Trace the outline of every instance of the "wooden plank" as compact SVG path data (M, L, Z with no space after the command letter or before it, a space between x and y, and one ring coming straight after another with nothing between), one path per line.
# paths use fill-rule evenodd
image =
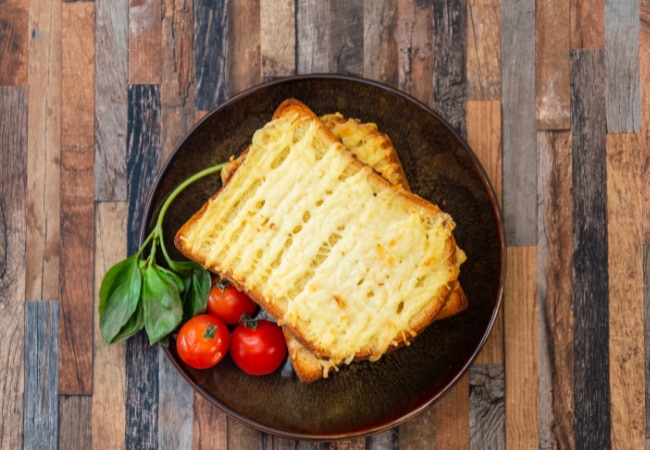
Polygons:
M467 5L468 24L467 53L467 96L469 100L498 100L501 96L501 69L500 65L501 51L501 12L500 8L501 0L468 0Z
M140 226L148 194L162 163L160 136L160 87L156 85L134 85L129 87L128 94L127 174L128 178L127 241L127 255L137 252ZM154 449L158 448L159 378L158 349L150 346L146 336L143 332L126 341L126 449Z
M650 364L647 363L650 361L650 245L643 245L643 321L645 325L643 332L644 340L645 364L645 428L646 450L650 442L650 395L647 394L650 392Z
M399 446L400 450L419 450L431 446L435 439L436 430L435 429L435 418L436 412L434 407L430 407L409 421L399 426L398 435L399 433Z
M363 11L363 43L361 47L363 51L363 77L378 80L384 83L397 87L399 83L398 63L397 18L397 0L389 0L384 2L364 2Z
M609 284L609 336L611 411L611 443L613 448L643 448L645 443L645 405L638 400L646 397L644 366L644 342L640 337L644 335L644 316L638 312L644 309L643 288L643 253L642 228L639 219L642 207L641 189L642 161L637 134L607 134L607 214L608 240L611 244L608 250Z
M456 449L465 449L469 447L470 443L469 414L469 374L466 372L446 394L433 407L435 410L435 448Z
M0 347L0 363L3 368L3 380L0 386L0 449L9 449L22 448L23 444L24 382L25 296L25 254L26 220L23 208L26 203L26 194L25 190L28 116L27 112L28 102L27 88L0 86L0 135L0 243L0 311L0 340L10 344Z
M171 364L163 352L159 352L159 389L158 448L171 450L192 448L193 440L193 392L191 387L180 374Z
M229 22L227 39L229 44L227 64L228 68L228 77L227 90L230 97L261 82L260 24L260 0L229 0L228 5L228 18Z
M29 72L30 85L29 90L27 173L27 208L26 273L26 299L31 300L43 299L54 300L59 298L59 288L60 182L61 114L61 2L46 1L30 2L30 29L32 30L30 47Z
M128 84L157 84L161 83L162 61L162 36L161 13L161 0L130 0L129 5L128 18L129 30L128 43L129 47Z
M502 142L501 103L497 100L489 101L467 101L467 142L483 167L493 187L498 204L502 204L502 153L501 146ZM499 312L487 341L477 358L476 363L481 364L503 364L503 314Z
M269 80L274 78L293 75L296 71L296 10L297 6L295 0L259 0L260 10L260 47L262 80Z
M644 198L648 204L644 206L644 243L650 243L650 126L650 103L648 100L648 95L650 88L650 0L639 0L639 71L641 98L641 138L642 152L644 159L645 172L643 176L645 193ZM650 450L650 444L646 444L646 448Z
M433 64L434 82L433 101L434 107L449 123L454 129L464 136L466 131L467 69L466 71L467 25L466 0L444 0L436 2L433 12L433 37L434 59Z
M64 395L59 397L59 439L58 448L81 449L88 449L92 448L92 437L91 428L89 424L92 412L91 405L91 397L84 395Z
M100 0L96 1L95 60L96 73L95 86L96 116L95 145L95 199L101 201L126 201L126 145L127 123L127 88L129 73L129 7L127 2L117 2Z
M548 132L538 132L539 170L538 193L539 202L538 243L538 288L539 320L538 325L540 354L540 447L545 448L574 448L573 433L573 376L574 372L573 337L573 312L570 294L573 290L572 275L572 206L571 201L572 175L571 132Z
M554 130L570 130L570 85L569 66L570 44L570 2L562 0L541 0L536 2L536 95L537 129Z
M226 0L194 0L194 13L195 33L194 46L195 88L195 109L209 111L227 98L227 81L228 68L226 64L227 59L228 45L227 37L229 33L228 28Z
M433 7L431 1L397 0L397 14L399 18L397 26L397 37L399 50L398 61L398 82L399 88L429 106L433 106Z
M94 388L91 402L92 414L92 442L99 443L106 448L119 449L124 447L125 425L125 343L120 343L105 347L102 341L99 326L99 314L94 314L93 336L94 354L93 372ZM95 232L95 291L93 310L97 310L99 303L98 293L101 280L111 266L126 257L126 202L97 202L96 207Z
M570 14L571 20L571 49L601 49L605 48L605 0L574 0L570 2L571 10Z
M609 133L636 133L640 131L641 119L639 60L639 0L627 0L625 1L606 1L605 22L607 81L607 127Z
M537 354L537 251L536 247L507 247L507 271L504 297L505 338L506 342L505 365L505 390L507 394L505 400L506 427L505 438L506 448L538 448L539 444L538 382L539 382Z
M334 72L358 75L363 75L364 63L364 0L331 0L328 15L327 26L331 26L328 43L330 54L333 59L329 68Z
M331 38L330 11L328 3L320 0L306 0L296 3L296 26L297 32L296 47L297 73L324 72L329 72L333 71L331 62L334 56L330 46Z
M194 51L193 47L194 37L194 2L190 0L166 0L162 2L163 20L162 24L163 50L162 80L160 89L162 122L161 133L161 146L166 159L176 147L182 138L195 122L194 111Z
M499 449L505 448L505 389L504 368L502 364L475 364L470 368L469 377L469 385L470 389L469 402L470 449L482 449L486 448Z
M572 184L573 272L574 342L574 399L575 411L574 432L576 448L590 449L607 447L610 442L610 409L608 351L608 284L606 186L606 124L605 103L606 75L604 50L572 50L571 63L572 93Z
M43 448L57 448L59 435L58 356L58 330L59 320L58 301L28 301L25 305L25 329L30 331L25 334L25 379L24 448L30 449Z
M535 0L520 1L502 0L502 17L502 122L508 125L503 127L503 211L508 245L519 246L535 245L537 238L537 208L536 167L537 163L536 146L535 75L535 59L530 56L535 54L535 36L531 31L535 26Z
M92 330L93 312L87 300L93 297L93 279L94 271L93 252L88 250L88 244L94 241L94 112L94 26L95 22L94 3L78 2L62 4L61 147L61 189L60 193L61 227L60 271L61 277L59 356L59 388L61 394L90 394L92 390L92 339L88 339L88 330Z
M29 41L29 0L6 0L2 2L2 16L0 19L0 55L2 55L2 64L0 64L0 85L17 86L27 85L28 79Z
M228 438L228 424L227 415L222 411L213 405L204 397L194 392L193 399L193 444L192 448L195 450L227 450Z

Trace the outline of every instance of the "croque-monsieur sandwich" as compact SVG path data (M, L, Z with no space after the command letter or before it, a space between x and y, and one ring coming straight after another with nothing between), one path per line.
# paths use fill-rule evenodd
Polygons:
M327 375L328 370L341 364L364 359L376 360L388 351L408 343L435 319L464 309L467 301L457 280L465 255L457 246L453 236L454 221L436 206L409 192L398 160L396 170L401 176L391 182L382 177L379 165L353 154L323 121L299 101L289 99L279 106L270 122L254 134L251 145L224 175L223 187L177 232L175 244L183 254L232 282L252 298L283 326L294 368L302 381L308 382Z

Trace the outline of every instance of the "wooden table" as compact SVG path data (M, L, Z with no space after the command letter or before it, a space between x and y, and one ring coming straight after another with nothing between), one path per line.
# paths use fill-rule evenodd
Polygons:
M130 1L4 0L0 12L0 366L0 448L5 449L290 448L311 449L530 448L650 449L650 218L650 0L333 0L232 0L134 0ZM508 244L508 271L502 315L478 360L448 395L423 414L400 427L369 438L330 443L293 442L262 434L234 421L196 395L143 336L109 348L102 347L98 331L97 296L99 281L109 266L134 251L144 201L156 173L185 132L209 110L244 89L273 78L312 72L350 73L391 84L432 106L466 137L487 170L503 206Z

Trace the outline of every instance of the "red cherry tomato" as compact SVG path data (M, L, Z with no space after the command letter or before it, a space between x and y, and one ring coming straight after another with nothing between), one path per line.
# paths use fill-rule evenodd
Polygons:
M176 344L178 355L185 363L194 368L201 369L209 368L214 366L223 359L227 352L229 347L229 331L226 324L218 318L208 314L202 314L194 317L189 320L181 327L176 340Z
M287 354L287 347L283 332L275 323L265 320L255 320L247 318L232 333L230 344L230 350L231 358L240 369L251 375L264 375L274 372L283 362Z
M235 287L224 280L219 281L215 279L209 295L207 307L207 312L220 318L228 325L235 325L239 323L242 315L253 316L257 310L258 306L244 293L236 289Z

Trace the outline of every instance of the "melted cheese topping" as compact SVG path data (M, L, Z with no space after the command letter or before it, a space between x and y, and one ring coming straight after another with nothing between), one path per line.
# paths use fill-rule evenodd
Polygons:
M449 261L450 257L456 258L455 245L449 245L454 224L446 213L431 214L428 210L406 207L396 188L379 188L368 181L369 166L359 170L339 142L323 145L315 122L283 117L271 122L255 133L251 147L241 166L184 239L197 252L207 253L206 266L221 271L229 271L234 278L286 313L277 320L301 332L306 340L331 354L330 364L351 361L355 354L369 348L374 359L379 358L404 332L408 338L415 334L410 323L431 301L439 289L458 277L460 261Z

